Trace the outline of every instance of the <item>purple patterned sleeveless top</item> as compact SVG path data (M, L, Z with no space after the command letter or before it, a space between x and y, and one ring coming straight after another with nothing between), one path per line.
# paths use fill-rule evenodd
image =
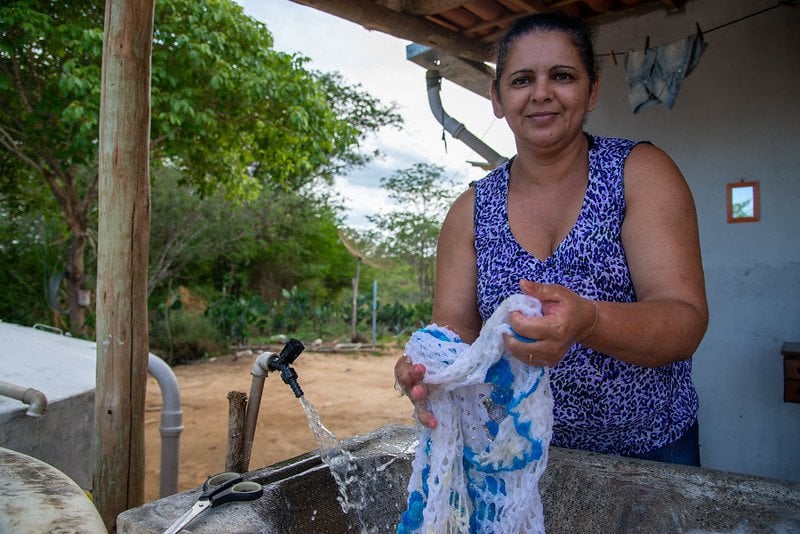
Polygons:
M519 292L520 279L565 286L583 297L601 301L634 302L636 298L621 240L621 229L625 214L623 171L625 160L636 143L629 140L589 136L589 180L582 207L575 225L551 256L541 261L521 247L513 236L508 222L507 203L510 161L475 183L475 244L477 256L479 310L484 322L507 296ZM555 401L552 445L605 453L630 454L647 452L679 439L697 418L698 401L691 377L691 361L682 361L656 368L648 368L623 362L576 343L551 372L551 384Z

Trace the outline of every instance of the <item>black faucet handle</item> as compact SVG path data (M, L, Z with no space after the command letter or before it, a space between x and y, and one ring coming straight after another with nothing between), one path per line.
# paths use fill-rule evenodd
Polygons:
M284 365L291 365L302 352L305 348L302 342L294 338L290 338L282 349L278 359L279 362Z

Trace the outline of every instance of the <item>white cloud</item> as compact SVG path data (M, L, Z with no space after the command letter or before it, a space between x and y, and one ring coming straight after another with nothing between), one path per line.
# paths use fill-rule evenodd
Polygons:
M345 205L349 211L347 219L349 225L355 228L365 228L370 225L366 216L381 212L386 212L391 208L391 204L388 199L386 193L381 189L371 185L360 185L352 182L346 177L340 177L336 179L335 186L338 192L344 197Z

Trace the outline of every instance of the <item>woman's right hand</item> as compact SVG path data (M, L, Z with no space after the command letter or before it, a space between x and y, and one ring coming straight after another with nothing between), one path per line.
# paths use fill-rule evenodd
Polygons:
M395 366L395 374L396 382L400 388L402 388L401 392L410 398L415 407L415 417L420 423L429 428L434 429L437 425L437 420L429 408L427 400L427 389L423 382L423 380L426 370L423 364L413 364L407 356L403 355L397 362Z

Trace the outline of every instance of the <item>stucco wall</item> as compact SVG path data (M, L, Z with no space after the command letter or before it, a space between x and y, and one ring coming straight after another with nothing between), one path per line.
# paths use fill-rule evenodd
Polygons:
M710 310L710 327L694 359L694 376L700 398L701 459L705 467L800 481L800 404L783 403L783 369L780 351L783 341L800 341L800 172L798 168L800 120L800 9L783 6L704 35L709 46L693 73L685 81L673 109L653 108L634 115L628 101L624 76L624 55L617 54L618 66L608 57L604 60L600 101L586 126L589 131L600 134L651 140L670 154L682 170L692 190L698 209L701 241ZM648 35L651 48L694 34L696 21L706 30L777 4L776 0L691 0L682 12L667 14L663 9L599 28L598 53L643 48ZM725 184L743 179L760 181L761 221L756 223L726 223Z

